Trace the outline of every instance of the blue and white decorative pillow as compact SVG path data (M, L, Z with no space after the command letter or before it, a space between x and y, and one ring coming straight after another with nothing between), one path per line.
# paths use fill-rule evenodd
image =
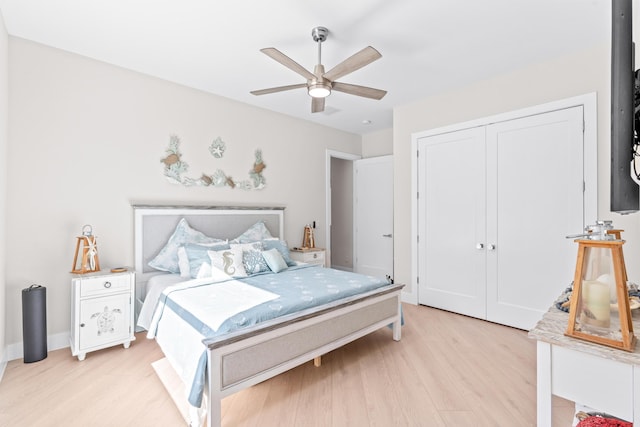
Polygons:
M229 249L229 243L223 242L211 246L207 245L201 245L189 243L181 246L178 251L178 255L180 274L183 277L197 278L199 275L207 273L200 273L201 267L205 264L209 265L209 272L210 270L210 258L207 251Z
M178 250L180 246L189 243L195 243L203 245L213 245L225 242L225 240L210 237L201 232L191 228L186 219L182 218L179 222L174 232L165 245L154 259L147 264L152 268L173 273L180 273L178 258Z
M272 238L270 239L266 239L262 241L265 250L273 249L273 248L277 249L280 254L288 266L292 266L296 265L296 262L292 260L290 256L290 252L286 240L281 240L277 238Z
M230 244L231 248L242 250L243 256L243 264L246 271L249 275L270 271L269 267L262 255L262 252L264 248L262 242L251 242L253 243L237 244Z
M262 252L262 256L269 267L274 273L279 273L280 271L287 270L288 266L281 254L276 248L271 248L273 249L266 250Z
M255 242L260 241L265 239L274 238L271 234L263 221L259 221L250 227L243 233L234 239L233 240L234 243L244 243Z

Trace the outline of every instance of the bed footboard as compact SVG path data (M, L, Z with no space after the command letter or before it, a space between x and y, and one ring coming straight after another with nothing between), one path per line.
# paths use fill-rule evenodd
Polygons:
M221 426L221 398L263 381L320 356L387 325L392 325L394 340L399 341L401 337L401 298L400 293L403 285L392 285L382 292L375 292L349 299L338 304L272 324L267 324L246 333L217 341L205 342L208 349L208 427Z

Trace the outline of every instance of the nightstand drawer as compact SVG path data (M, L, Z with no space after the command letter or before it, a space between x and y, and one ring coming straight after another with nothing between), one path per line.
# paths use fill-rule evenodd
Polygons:
M126 291L130 289L131 284L130 279L130 275L123 275L119 276L98 277L83 279L81 280L80 289L80 296L83 297L99 295L107 293L112 293L120 291Z
M290 255L293 260L307 263L320 265L325 266L325 249L317 249L303 250L291 250Z

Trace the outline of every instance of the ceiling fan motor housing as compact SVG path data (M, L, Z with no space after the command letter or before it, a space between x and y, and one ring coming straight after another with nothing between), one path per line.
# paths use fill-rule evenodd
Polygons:
M315 42L324 42L326 39L329 32L327 28L319 26L312 29L312 37Z

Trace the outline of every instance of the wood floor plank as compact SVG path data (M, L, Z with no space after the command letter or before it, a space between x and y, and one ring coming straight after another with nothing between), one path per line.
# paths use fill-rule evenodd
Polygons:
M222 400L223 427L311 426L334 427L370 426L432 426L455 427L535 426L536 405L535 342L527 338L526 332L455 314L422 306L404 305L403 341L393 342L390 329L384 328L323 356L322 365L317 368L310 362ZM0 385L0 427L30 426L183 426L184 421L150 364L164 357L156 343L139 334L128 350L120 346L88 354L82 363L72 357L69 349L53 351L43 361L27 364L19 360L9 362ZM570 426L573 415L573 403L554 397L554 427Z

